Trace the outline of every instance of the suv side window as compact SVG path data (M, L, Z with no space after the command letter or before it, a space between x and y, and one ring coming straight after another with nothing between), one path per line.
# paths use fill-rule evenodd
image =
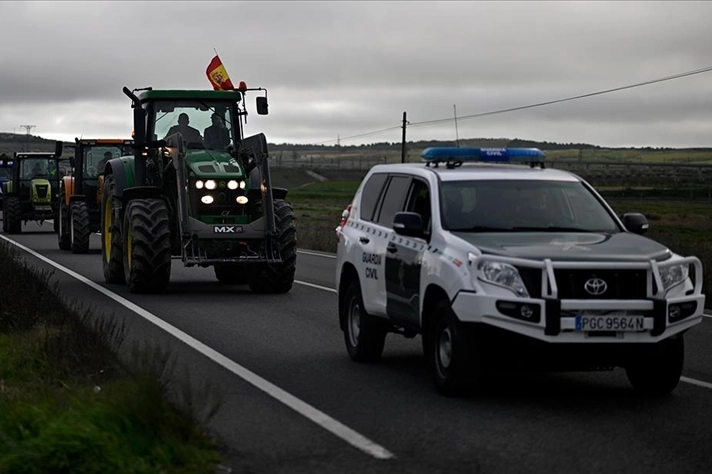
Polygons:
M386 174L374 174L369 179L365 185L362 193L361 204L360 218L366 221L372 221L375 213L376 205L378 202L388 175Z
M431 223L431 209L430 194L427 183L418 179L413 179L408 200L405 211L412 212L420 214L424 225L426 237L430 235Z
M392 176L388 184L379 215L377 221L380 224L391 229L395 214L403 209L403 204L411 182L411 178L407 176Z

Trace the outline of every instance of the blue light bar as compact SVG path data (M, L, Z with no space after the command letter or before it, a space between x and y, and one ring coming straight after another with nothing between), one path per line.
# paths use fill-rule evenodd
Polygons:
M421 154L422 160L429 163L452 162L469 162L473 161L486 162L515 163L543 163L545 154L537 148L467 148L445 147L432 147L424 150Z

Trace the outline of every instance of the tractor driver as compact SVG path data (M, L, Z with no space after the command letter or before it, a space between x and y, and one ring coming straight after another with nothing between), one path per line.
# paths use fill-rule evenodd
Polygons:
M181 113L178 118L178 125L175 125L170 128L165 137L178 133L182 135L184 141L188 143L193 142L202 143L202 138L200 132L196 129L190 126L189 125L189 117L187 113Z
M225 125L221 116L214 112L211 117L212 125L206 128L204 131L205 149L223 149L230 144L230 140L229 133Z
M106 164L111 158L112 160L112 152L110 151L106 151L103 158L97 162L97 169L98 173L103 173Z

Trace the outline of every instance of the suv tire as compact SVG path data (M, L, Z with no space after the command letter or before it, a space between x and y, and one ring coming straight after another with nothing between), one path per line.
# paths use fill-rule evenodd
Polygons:
M626 368L627 376L633 388L644 394L657 396L666 395L673 391L679 383L684 363L684 342L682 336L659 342L652 348L634 359Z
M344 339L349 356L356 362L374 363L379 361L383 353L387 331L386 325L374 320L365 310L359 281L355 279L349 285L344 298L344 305L342 310Z

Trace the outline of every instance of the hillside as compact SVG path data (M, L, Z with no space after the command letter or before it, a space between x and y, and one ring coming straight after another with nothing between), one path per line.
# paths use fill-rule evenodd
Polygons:
M318 154L355 155L381 153L381 152L400 153L401 143L382 142L365 145L325 145L293 144L287 143L277 144L269 143L270 154L282 156L287 153L301 156L312 153ZM584 143L571 143L541 142L532 140L500 138L472 138L459 140L460 147L532 147L547 151L574 150L604 150L601 146ZM15 152L28 151L54 151L55 140L46 139L39 136L31 135L0 132L0 154L11 155ZM456 146L455 141L424 141L407 142L406 148L410 150L421 150L429 147ZM682 150L673 148L658 148L648 147L634 148L604 148L608 150L623 150L648 152ZM711 148L684 148L685 151L712 152ZM64 155L71 155L71 150L66 150Z

